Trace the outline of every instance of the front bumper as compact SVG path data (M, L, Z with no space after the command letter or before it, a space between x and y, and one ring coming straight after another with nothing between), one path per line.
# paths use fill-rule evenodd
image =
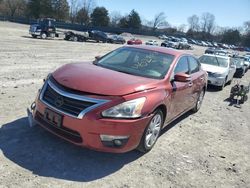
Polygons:
M33 31L29 31L29 34L32 35L40 36L41 32Z
M49 123L44 117L44 113L46 108L48 108L43 102L37 99L35 108L32 114L35 122L50 132L68 141L77 145L92 149L99 151L118 153L123 153L135 149L139 144L143 133L152 116L149 116L138 119L132 119L128 120L120 119L111 119L101 118L94 112L89 112L81 119L74 118L64 114L61 114L63 117L62 127L57 127ZM126 137L129 139L121 140L123 146L117 147L116 146L101 140L101 135L111 135L117 137Z
M222 86L223 85L225 81L225 77L216 77L208 76L208 83L209 85Z

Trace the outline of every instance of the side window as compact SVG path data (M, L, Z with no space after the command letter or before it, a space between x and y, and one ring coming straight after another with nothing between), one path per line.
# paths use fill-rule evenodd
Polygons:
M180 73L184 73L189 74L189 70L187 58L186 56L182 57L181 57L176 66L174 72L174 74Z
M190 68L190 73L192 74L197 72L200 71L200 65L198 61L194 58L190 56L188 57Z

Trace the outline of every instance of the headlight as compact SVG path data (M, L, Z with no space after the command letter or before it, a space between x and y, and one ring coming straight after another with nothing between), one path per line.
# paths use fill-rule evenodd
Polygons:
M224 74L216 73L212 73L212 76L215 77L222 77L223 75Z
M141 116L141 111L143 107L144 103L146 99L145 97L141 97L143 98L139 98L125 102L116 106L110 108L102 112L102 116L105 117L123 118L137 118Z

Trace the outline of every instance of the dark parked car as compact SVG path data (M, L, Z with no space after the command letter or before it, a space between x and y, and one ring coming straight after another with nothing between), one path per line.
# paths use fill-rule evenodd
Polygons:
M205 54L214 54L216 50L216 48L212 48L210 47L205 50Z
M236 66L236 71L234 75L234 77L241 77L239 78L243 77L246 71L246 66L244 66L244 59L237 57L233 58L232 59L232 60Z
M105 33L101 31L94 30L90 31L76 32L69 31L65 33L65 37L64 39L69 41L73 41L77 42L92 41L101 42L99 41L106 43L108 41L108 37L106 33Z
M116 35L111 35L110 37L109 35L107 42L110 43L121 44L125 44L126 42L126 41L123 37Z
M95 30L91 30L93 31L89 31L89 40L93 40L98 42L102 41L100 42L106 43L108 41L108 37L107 34L101 31Z
M79 63L64 65L48 76L36 100L32 105L33 112L28 114L30 119L34 118L34 122L40 125L49 131L62 138L77 145L86 147L101 151L121 153L129 151L136 148L142 152L146 152L151 150L159 137L161 130L174 120L189 110L196 112L200 109L207 85L207 73L201 69L200 63L194 56L175 50L159 47L137 45L137 46L128 46L117 49L100 58L97 58L94 62L84 63Z

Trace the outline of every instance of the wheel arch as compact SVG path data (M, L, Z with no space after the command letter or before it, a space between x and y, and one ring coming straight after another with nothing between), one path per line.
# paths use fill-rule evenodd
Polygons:
M153 112L158 111L156 110L161 110L163 114L164 122L165 122L167 115L167 108L165 104L161 104L159 105L155 108L154 108Z

